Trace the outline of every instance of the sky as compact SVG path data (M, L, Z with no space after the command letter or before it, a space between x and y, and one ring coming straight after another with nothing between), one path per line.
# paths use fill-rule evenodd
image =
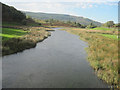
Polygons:
M38 12L50 13L61 14L67 14L77 16L81 16L85 18L87 18L104 23L108 21L112 21L111 20L115 22L116 24L118 21L118 0L103 0L105 1L99 0L94 0L94 3L93 0L68 0L70 1L66 0L59 0L61 1L57 0L58 1L54 0L45 0L47 1L43 0L22 0L24 1L20 0L15 0L17 1L11 0L1 0L1 2L14 7L18 9L19 10L23 11Z

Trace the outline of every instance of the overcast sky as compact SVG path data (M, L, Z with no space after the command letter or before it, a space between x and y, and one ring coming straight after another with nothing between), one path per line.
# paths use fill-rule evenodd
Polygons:
M68 0L70 1L66 0L45 0L47 1L43 0L15 0L17 1L13 0L2 0L0 1L8 5L13 6L19 10L25 11L38 12L51 13L64 14L68 14L77 16L81 16L87 18L94 19L92 20L98 21L104 23L104 22L112 20L112 21L117 22L118 22L118 0L103 0L105 1L99 0L94 0L94 3L93 0ZM58 1L63 1L61 2Z

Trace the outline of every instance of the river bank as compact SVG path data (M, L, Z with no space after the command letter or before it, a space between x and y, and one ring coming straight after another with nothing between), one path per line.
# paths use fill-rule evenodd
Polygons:
M3 56L15 53L20 52L26 49L34 48L38 42L40 42L47 38L49 35L50 37L50 32L47 31L51 30L50 31L53 29L41 27L14 27L16 28L20 28L27 32L26 34L20 37L17 37L16 39L16 37L8 39L9 40L3 40L2 43L2 56Z
M64 30L70 33L80 36L80 40L81 39L84 41L88 42L89 46L86 50L88 54L88 60L90 63L90 64L94 69L98 77L103 80L109 84L113 87L115 88L117 87L118 89L118 78L119 80L118 74L119 76L118 71L118 41L107 37L102 36L96 33L92 33L90 32L89 34L89 30L84 30L86 29L82 30L77 28L65 28L61 30Z

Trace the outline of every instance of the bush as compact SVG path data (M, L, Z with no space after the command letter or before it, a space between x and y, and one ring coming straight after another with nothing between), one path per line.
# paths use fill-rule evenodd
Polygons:
M90 25L88 25L87 28L96 28L96 26Z
M3 43L2 47L3 45L2 50L3 56L6 55L18 52L22 51L26 49L32 48L36 46L36 43L32 41L18 38L13 38L4 42Z
M25 19L21 21L23 22L22 23L23 25L27 25L27 20Z
M43 24L39 23L40 26Z

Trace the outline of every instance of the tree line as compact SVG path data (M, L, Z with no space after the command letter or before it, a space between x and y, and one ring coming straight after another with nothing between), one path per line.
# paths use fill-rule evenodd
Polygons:
M91 23L88 25L84 25L78 22L73 22L69 20L70 21L63 21L52 19L49 19L45 20L45 22L51 25L57 25L55 24L60 23L67 24L69 26L81 28L94 28L99 27L97 26L92 23ZM103 27L112 28L120 27L120 23L115 24L113 21L107 21L107 22L102 24L101 26Z

